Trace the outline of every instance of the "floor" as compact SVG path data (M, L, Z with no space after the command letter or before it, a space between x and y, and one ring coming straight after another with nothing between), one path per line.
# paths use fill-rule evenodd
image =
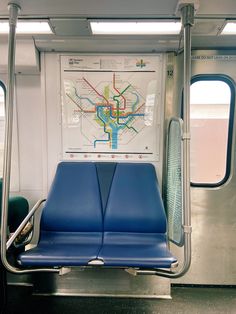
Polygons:
M35 296L31 294L31 288L24 287L16 287L10 286L8 289L8 298L7 307L4 314L84 314L82 313L91 314L121 314L167 314L171 313L178 314L236 314L236 288L228 287L229 288L210 287L172 287L172 300L131 299L117 298L70 297L61 297Z

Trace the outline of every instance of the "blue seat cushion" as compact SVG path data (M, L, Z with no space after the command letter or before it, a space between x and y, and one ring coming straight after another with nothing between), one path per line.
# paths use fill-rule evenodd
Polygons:
M166 234L150 233L133 233L111 232L106 232L104 235L104 242L101 250L98 257L104 261L104 266L125 267L154 268L170 268L172 263L177 262L176 258L172 256L167 247Z
M113 179L108 200L104 220L104 231L144 233L166 233L166 217L158 185L155 169L152 164L144 163L118 163L115 172Z
M96 259L99 251L101 247L102 239L102 232L88 232L90 233L82 232L48 232L41 231L41 238L38 246L30 250L26 251L19 255L18 260L19 264L23 266L38 266L42 267L59 266L86 266L90 260Z

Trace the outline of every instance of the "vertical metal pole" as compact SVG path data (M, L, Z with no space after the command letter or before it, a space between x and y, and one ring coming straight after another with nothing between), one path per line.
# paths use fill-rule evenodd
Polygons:
M183 190L183 218L184 240L184 261L182 267L179 271L175 272L170 272L162 270L156 272L157 275L170 278L178 278L184 275L188 270L191 264L191 209L190 186L190 95L191 73L191 28L194 23L194 4L186 4L181 8L182 24L184 31L184 84L183 107L184 116L183 123Z
M18 14L20 7L14 3L9 3L9 34L8 57L8 82L7 87L6 110L5 138L4 147L4 153L3 176L2 203L1 228L1 257L3 265L5 266L7 262L6 255L7 228L8 212L8 204L10 184L11 161L12 141L13 117L14 86L15 66L15 38L17 19Z
M185 6L181 9L182 19L182 24L184 28L184 84L183 107L184 116L183 123L183 206L184 210L183 225L185 238L184 251L185 262L184 268L186 273L190 266L191 262L191 208L190 185L190 95L191 73L191 28L194 23L194 6L189 4Z
M28 269L24 270L23 269L19 269L9 264L6 256L7 246L7 231L8 209L8 203L10 186L11 164L12 139L13 121L13 111L15 75L15 41L17 18L20 7L17 3L9 2L9 33L8 56L8 79L7 90L6 113L5 140L4 145L4 153L3 176L2 205L1 226L1 258L3 266L9 271L16 273L24 273L41 272L43 271L63 274L64 268L59 269L49 268ZM35 211L37 206L31 211ZM9 244L11 244L11 240Z
M20 8L18 4L11 2L9 5L9 33L8 56L8 78L7 91L6 114L5 139L4 146L4 153L3 176L2 205L1 226L1 258L3 266L9 271L16 273L24 273L41 272L43 271L63 274L64 268L59 269L49 268L28 269L24 270L23 269L19 269L9 264L6 256L7 246L7 231L8 209L8 203L10 186L11 164L12 139L13 121L13 104L14 98L15 56L15 40L17 19ZM37 206L31 211L35 211ZM11 244L11 240L9 245Z

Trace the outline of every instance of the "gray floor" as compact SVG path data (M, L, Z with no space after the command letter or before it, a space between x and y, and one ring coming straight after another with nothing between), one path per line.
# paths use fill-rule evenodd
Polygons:
M128 314L166 314L170 313L181 314L208 314L212 313L217 314L236 314L236 288L200 287L172 287L172 300L129 299L78 297L60 297L32 296L30 288L14 287L8 287L8 301L6 314L68 314L96 313L103 314L117 314L121 313Z

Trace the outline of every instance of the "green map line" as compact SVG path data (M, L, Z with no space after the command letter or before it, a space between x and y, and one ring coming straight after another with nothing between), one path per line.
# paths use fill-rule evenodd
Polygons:
M119 98L130 88L131 84L129 84L119 95L113 96L113 99L116 103L116 109L117 107L116 114L117 124L120 125L125 125L128 129L132 129L134 132L138 133L138 131L133 127L128 126L128 124L126 123L120 123L119 121L120 115L119 117L120 111L119 113L120 105L120 101L117 99L115 98Z

